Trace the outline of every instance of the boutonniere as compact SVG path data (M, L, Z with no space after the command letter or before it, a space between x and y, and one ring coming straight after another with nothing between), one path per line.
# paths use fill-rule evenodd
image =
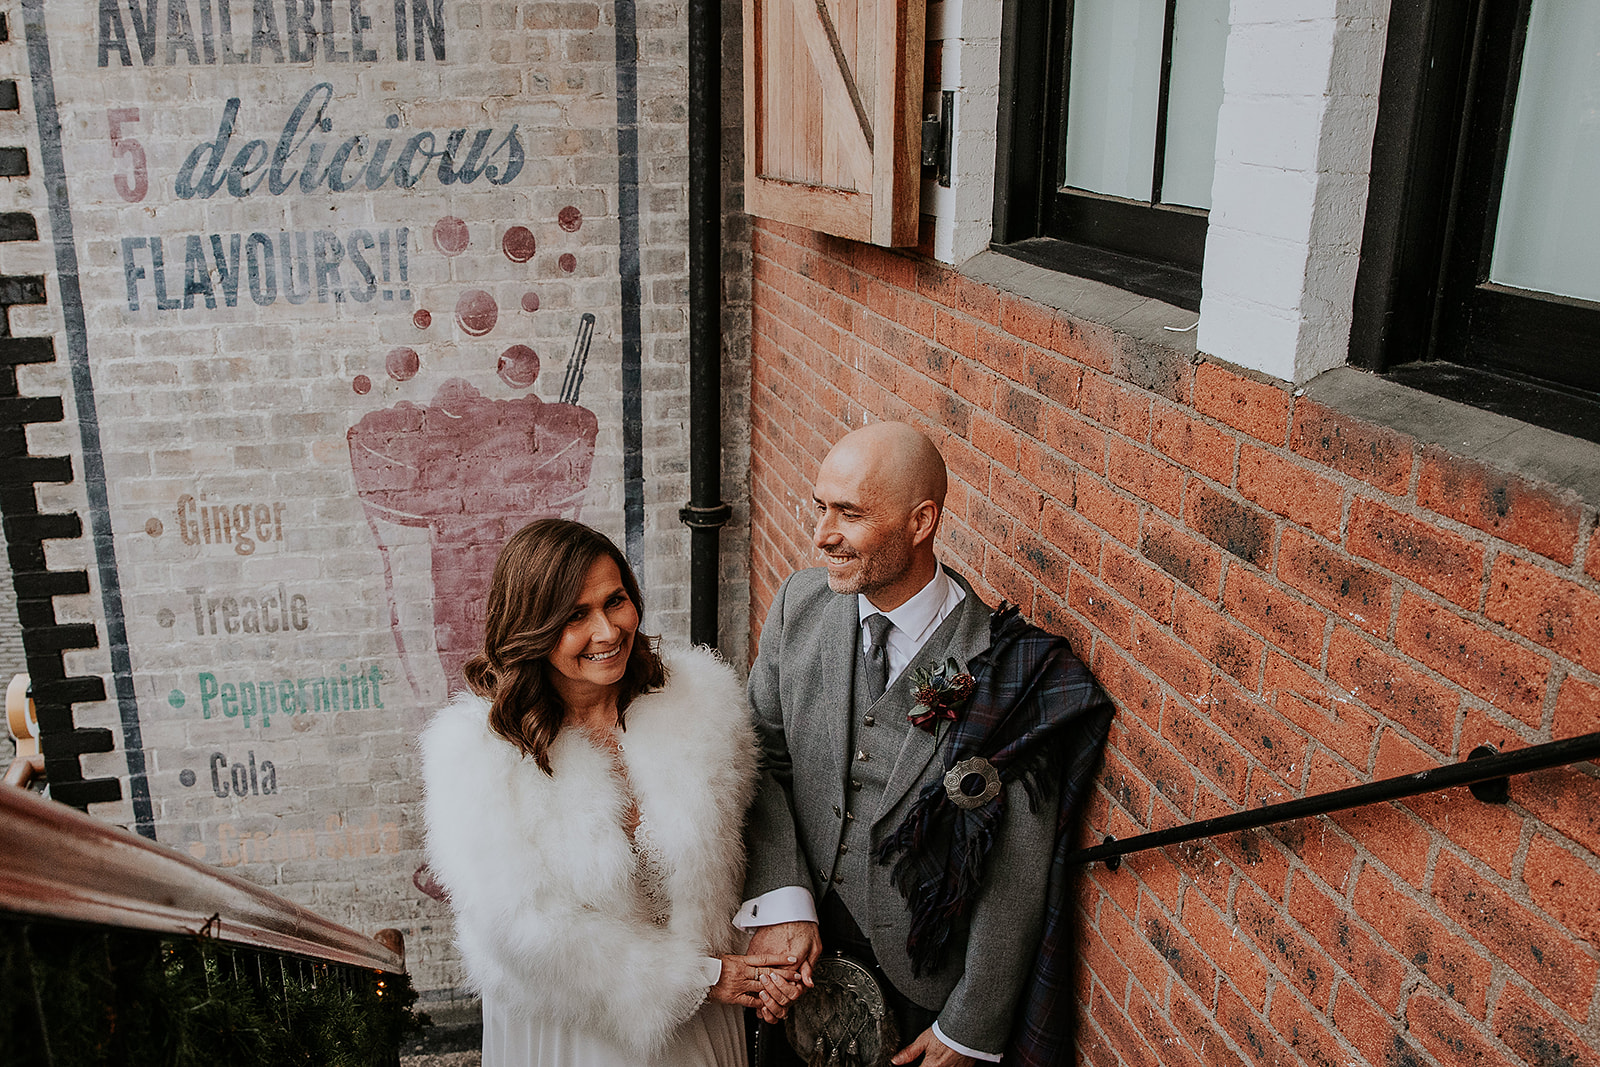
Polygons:
M921 667L911 677L915 706L907 716L912 725L934 734L937 745L940 720L955 720L973 690L975 683L973 676L962 669L954 658L949 658L945 663L935 668Z

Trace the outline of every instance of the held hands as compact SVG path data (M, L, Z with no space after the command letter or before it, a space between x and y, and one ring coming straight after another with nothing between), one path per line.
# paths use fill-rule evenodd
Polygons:
M772 954L731 955L721 956L722 967L718 982L709 988L708 998L724 1003L760 1009L764 1014L772 1004L786 1012L788 1003L801 991L800 978L793 957Z
M908 1046L897 1053L890 1061L897 1066L915 1063L920 1056L921 1067L971 1067L978 1061L956 1052L941 1042L929 1027Z
M797 965L799 981L791 988L764 989L758 1013L763 1023L777 1023L787 1015L788 1006L797 996L813 986L812 965L821 956L822 946L817 923L808 921L796 921L759 927L753 933L748 950L751 955L764 954L782 957L792 966Z
M771 1024L783 1021L791 1003L813 985L811 966L821 956L822 946L817 924L813 922L789 922L760 927L754 931L749 946L749 956L724 956L722 977L710 993L716 999L756 1008L762 1021ZM974 1067L977 1061L952 1049L939 1040L931 1026L891 1059L894 1065L906 1065L920 1062L920 1067ZM719 989L730 983L730 974L737 971L746 977L733 979L731 984L740 986L741 995L731 999L718 995Z

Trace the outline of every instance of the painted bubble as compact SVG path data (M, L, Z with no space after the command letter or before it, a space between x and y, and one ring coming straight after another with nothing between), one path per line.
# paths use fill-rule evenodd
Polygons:
M540 304L540 298L536 292L529 291L523 294L521 298L520 305L523 310L529 312L535 312L539 310Z
M359 395L365 395L369 393L372 387L371 379L365 373L355 376L352 382L352 387L355 393Z
M525 226L517 225L508 229L502 239L502 251L508 259L516 263L524 263L532 258L536 250L536 240L534 234Z
M570 253L564 253L559 257L558 264L561 270L568 273L572 273L576 267L576 257Z
M569 232L575 232L581 227L583 220L581 211L574 206L568 205L560 210L558 214L558 224L562 230Z
M407 347L396 347L386 355L386 370L390 377L398 382L407 381L414 377L420 367L420 357L414 349Z
M152 517L147 520L144 529L148 536L153 537L160 537L164 531L164 526L161 520L157 517Z
M464 332L474 337L483 336L492 330L498 319L498 307L494 297L485 291L473 289L463 292L456 303L455 314L457 323Z
M469 233L467 225L462 219L452 216L442 217L435 225L432 234L433 241L438 250L448 256L454 256L465 250L469 243Z
M418 330L427 329L431 325L432 319L431 312L425 308L419 308L413 313L412 320L414 325Z
M509 386L516 388L527 388L536 382L540 366L539 356L532 348L521 344L509 346L500 356L498 367L498 376Z

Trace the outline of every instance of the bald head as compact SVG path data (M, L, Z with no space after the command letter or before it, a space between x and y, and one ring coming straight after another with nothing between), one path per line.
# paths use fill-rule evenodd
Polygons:
M824 469L831 464L851 467L863 484L868 484L888 501L907 510L924 501L933 501L942 511L947 491L947 471L941 455L933 444L921 431L904 422L880 422L866 425L851 432L837 442L823 462Z
M879 610L891 611L932 580L937 569L932 545L947 492L947 474L942 458L930 440L914 427L899 421L869 424L848 434L832 448L819 469L814 494L816 521L814 541L828 565L830 586L839 593L863 593Z

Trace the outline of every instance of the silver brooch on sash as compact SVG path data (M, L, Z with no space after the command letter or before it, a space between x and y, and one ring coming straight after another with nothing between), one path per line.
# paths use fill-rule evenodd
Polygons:
M993 799L1000 793L1001 785L999 773L989 761L982 757L974 756L957 762L944 776L944 788L950 800L960 808L969 810L979 807Z

